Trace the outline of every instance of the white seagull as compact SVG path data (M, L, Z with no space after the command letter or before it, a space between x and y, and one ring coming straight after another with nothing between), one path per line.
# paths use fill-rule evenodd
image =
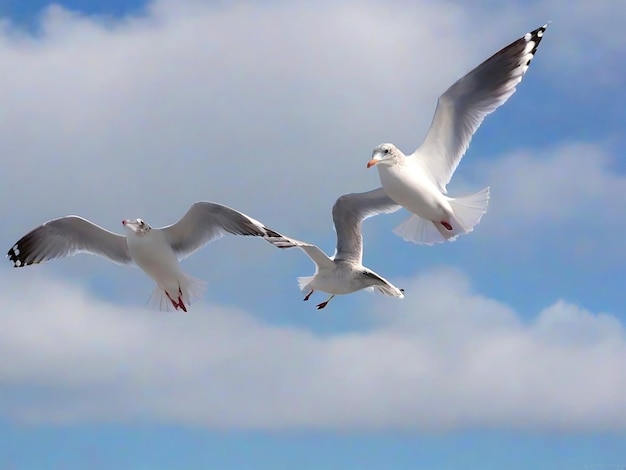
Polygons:
M6 254L17 268L83 252L97 255L119 264L129 264L133 262L146 272L157 284L149 300L152 305L162 310L168 310L170 305L187 313L187 306L202 295L205 289L205 283L182 272L179 265L179 259L183 259L210 242L228 233L236 235L264 237L269 240L275 233L260 222L226 206L209 202L196 202L177 223L161 228L153 228L141 219L122 221L127 236L116 234L102 228L83 218L73 215L48 221L26 234Z
M371 288L385 295L403 298L403 290L396 287L378 274L362 265L363 244L361 228L362 220L381 213L391 213L401 208L384 193L382 187L368 192L348 194L339 197L333 207L332 212L334 224L337 235L337 244L335 254L330 258L317 246L283 236L274 232L264 239L280 248L300 247L316 265L315 275L308 277L298 277L299 289L309 291L303 300L307 301L316 289L331 294L328 299L317 305L317 309L323 309L335 295L347 294L366 288Z
M471 232L487 209L489 198L489 187L471 195L457 198L446 197L446 187L470 143L472 137L486 116L504 103L515 91L528 67L547 28L547 24L527 34L501 50L454 83L439 98L431 126L422 144L413 154L406 156L393 144L385 143L375 148L367 168L377 165L382 187L390 198L414 214L393 230L405 240L421 244L430 244L455 239L459 235Z

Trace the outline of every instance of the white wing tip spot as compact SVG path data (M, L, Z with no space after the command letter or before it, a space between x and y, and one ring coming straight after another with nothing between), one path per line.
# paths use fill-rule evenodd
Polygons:
M549 22L548 22L541 27L534 31L534 35L538 38L542 38L546 29L548 28ZM529 32L524 35L524 40L528 42L532 41L533 37L533 33Z

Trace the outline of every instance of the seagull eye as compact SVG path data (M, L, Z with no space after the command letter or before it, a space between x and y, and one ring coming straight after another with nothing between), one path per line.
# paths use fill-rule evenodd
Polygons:
M387 149L384 149L384 154L388 154L389 153L389 149L385 148Z

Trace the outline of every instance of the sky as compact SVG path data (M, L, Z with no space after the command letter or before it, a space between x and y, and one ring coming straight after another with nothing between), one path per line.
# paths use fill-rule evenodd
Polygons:
M511 468L610 470L626 468L626 301L623 203L626 199L625 123L626 12L618 1L490 2L417 1L221 2L190 0L61 2L0 0L0 217L0 244L8 250L23 234L46 220L75 213L122 234L121 219L141 217L154 227L174 223L197 200L215 201L243 211L281 233L317 244L331 254L335 243L330 210L339 195L378 188L378 172L365 169L374 146L390 141L409 154L419 145L431 120L437 97L455 80L502 47L551 19L550 26L517 92L482 124L447 189L453 197L491 186L490 208L474 231L452 243L424 247L405 242L391 232L408 215L403 211L366 220L364 264L405 290L404 300L363 292L337 297L322 311L314 309L324 293L304 304L295 278L313 274L313 263L299 250L279 250L258 239L224 237L182 262L183 271L208 282L208 292L185 314L153 311L145 307L154 283L140 271L83 255L16 270L7 259L0 271L0 454L0 469L205 468Z

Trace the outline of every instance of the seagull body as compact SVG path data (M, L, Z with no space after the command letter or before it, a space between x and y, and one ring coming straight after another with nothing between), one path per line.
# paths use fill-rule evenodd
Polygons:
M178 257L164 235L163 230L156 230L151 228L141 219L134 220L126 220L122 222L127 233L126 239L129 255L135 263L155 281L157 285L149 302L153 304L160 309L166 309L170 304L176 309L180 309L186 312L185 298L189 304L198 298L205 290L204 282L183 273L180 267Z
M337 235L337 245L334 257L328 257L320 248L315 245L290 238L275 233L265 239L272 244L280 248L300 247L316 265L316 270L313 276L297 278L301 290L308 291L305 301L317 290L331 294L328 299L317 305L318 310L324 308L334 296L348 294L362 289L371 288L385 295L403 298L403 291L370 269L362 265L363 245L361 227L362 222L365 218L382 213L391 213L401 208L396 204L380 188L375 190L363 193L346 194L337 199L332 210L334 224Z
M386 143L375 148L367 167L377 166L382 186L386 194L395 202L414 214L395 229L395 233L408 241L423 244L429 244L456 239L459 235L471 232L487 210L489 199L489 187L466 197L453 198L446 195L446 187L461 159L468 147L472 137L486 116L506 102L516 89L527 69L547 28L547 24L515 41L492 56L449 87L439 98L434 117L424 142L412 155L404 155L394 144Z
M142 219L122 221L127 236L119 235L102 228L83 218L76 216L68 216L49 221L34 229L16 242L7 255L17 268L83 252L100 256L118 264L136 264L158 284L149 300L152 305L166 311L172 306L177 310L187 311L187 306L202 295L205 289L205 283L182 272L179 261L210 242L228 233L236 235L264 237L269 240L275 233L260 222L226 206L209 202L196 202L177 223L161 228L152 228Z

